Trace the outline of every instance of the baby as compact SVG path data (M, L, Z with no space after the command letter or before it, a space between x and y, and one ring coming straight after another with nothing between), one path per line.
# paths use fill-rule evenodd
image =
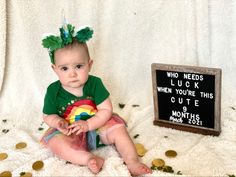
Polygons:
M93 31L87 27L74 34L74 27L69 24L65 24L60 30L60 36L50 35L43 39L43 46L48 49L52 64L52 68L60 80L50 84L45 95L43 111L44 115L42 120L50 127L43 136L41 142L59 157L74 164L83 165L87 165L91 172L95 174L101 170L104 162L103 158L95 155L90 152L100 146L109 145L115 145L115 146L126 164L128 169L132 175L140 175L153 172L146 165L140 162L134 145L126 129L125 121L120 117L112 112L112 105L109 97L109 93L103 84L100 78L95 76L89 75L93 62L90 57L86 41L92 37Z

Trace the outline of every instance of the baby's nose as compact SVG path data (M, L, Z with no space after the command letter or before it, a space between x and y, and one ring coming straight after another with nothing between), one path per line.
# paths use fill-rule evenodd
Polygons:
M77 75L75 71L76 70L71 70L71 72L69 74L70 77L75 77Z

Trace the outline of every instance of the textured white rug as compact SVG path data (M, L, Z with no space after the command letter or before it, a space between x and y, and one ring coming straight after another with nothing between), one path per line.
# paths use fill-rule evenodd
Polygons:
M152 125L153 117L153 106L143 108L141 107L132 107L132 103L128 102L124 108L120 110L120 114L130 118L128 120L128 130L135 143L142 143L148 151L141 160L149 166L154 158L161 158L166 161L166 165L173 166L174 174L166 173L159 171L153 171L153 174L145 176L175 176L179 170L184 176L226 176L229 174L236 174L236 148L235 144L236 130L235 132L236 121L231 118L236 117L236 111L229 104L223 108L222 134L218 137L207 136L158 127ZM5 129L9 129L9 133L1 133L0 140L0 152L4 152L8 154L8 158L0 162L0 171L10 170L14 176L18 176L22 172L30 172L35 176L94 176L86 167L82 167L70 164L66 164L66 161L56 158L51 152L40 145L38 141L43 131L36 130L40 127L46 128L46 124L42 125L40 121L34 121L27 125L17 126L18 122L8 117L2 117L0 125L1 130ZM106 159L103 169L97 176L130 176L129 172L113 146L108 146L95 151L94 153L98 154ZM32 163L41 159L44 163L44 168L39 171L33 171ZM174 149L179 154L174 158L165 157L165 150ZM22 141L27 143L27 147L23 149L15 149L15 144ZM137 138L133 138L136 134L140 134ZM2 122L5 118L8 122Z

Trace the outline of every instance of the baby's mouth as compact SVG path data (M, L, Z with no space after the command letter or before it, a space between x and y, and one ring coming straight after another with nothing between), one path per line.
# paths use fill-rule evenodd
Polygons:
M71 82L78 82L80 80L76 79L75 80L71 80Z
M79 82L79 80L74 80L70 82L73 82L71 83Z

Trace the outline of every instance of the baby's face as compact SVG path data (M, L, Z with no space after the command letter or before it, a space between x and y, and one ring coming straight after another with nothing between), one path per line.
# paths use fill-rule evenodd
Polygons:
M53 65L52 66L57 75L58 76L61 83L64 87L69 88L75 89L80 88L85 84L88 78L89 72L91 68L92 64L92 60L90 60L88 55L83 47L81 47L77 46L72 48L66 49L60 49L55 52L55 64Z

